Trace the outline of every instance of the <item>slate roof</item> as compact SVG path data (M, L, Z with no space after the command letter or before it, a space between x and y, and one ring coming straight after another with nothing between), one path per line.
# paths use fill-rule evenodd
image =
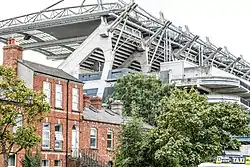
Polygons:
M118 124L118 125L122 123L123 121L124 123L124 121L123 117L109 110L99 110L92 108L94 109L88 108L84 108L83 112L84 118L85 120L101 122L106 123L114 124Z
M83 112L84 118L84 120L100 122L105 123L115 124L119 125L131 119L132 118L126 118L110 110L98 110L95 108L89 107L91 108L84 108ZM154 127L146 123L143 123L143 128L146 129L151 129Z
M65 72L61 69L51 67L36 63L25 60L18 60L18 62L22 64L35 72L36 72L52 76L68 80L76 82L81 83L83 84L84 83L80 80L76 78Z

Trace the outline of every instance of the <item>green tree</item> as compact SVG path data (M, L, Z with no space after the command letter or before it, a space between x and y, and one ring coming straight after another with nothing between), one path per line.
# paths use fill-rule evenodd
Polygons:
M153 130L148 133L143 133L140 124L137 120L133 120L128 125L124 125L123 130L121 144L117 156L116 165L123 166L170 167L194 167L201 163L212 159L219 155L221 155L225 149L238 149L240 145L240 142L231 136L242 136L249 135L250 130L248 124L249 120L247 111L243 110L237 103L220 103L212 104L208 103L206 96L200 95L195 89L187 90L181 90L176 88L171 91L171 95L162 98L159 103L159 115L156 119L156 124ZM133 110L137 112L139 109Z
M139 155L140 150L142 147L143 142L146 141L147 133L148 132L143 129L143 123L141 119L137 117L134 113L138 112L138 106L137 108L133 102L132 107L132 113L133 113L132 117L127 118L127 119L122 126L122 130L120 136L120 146L117 152L115 162L115 166L118 167L130 167L134 166L139 167L144 167L144 161L143 163L144 158Z
M41 155L38 151L38 149L35 154L36 155L32 155L31 151L29 150L27 150L25 154L25 156L22 162L23 167L40 167L41 165Z
M143 118L146 122L152 125L156 124L155 123L155 116L158 115L157 105L160 100L165 96L169 96L171 88L167 85L163 86L161 81L159 80L154 76L148 76L141 74L131 74L133 75L128 75L118 80L115 86L115 91L113 97L115 99L121 100L123 102L124 106L124 115L129 116L131 116L132 104L133 101L138 108L139 108L138 112L138 116Z
M161 113L157 120L157 125L151 134L148 145L145 149L151 151L150 158L155 166L163 167L167 166L172 167L189 167L196 166L201 163L222 154L223 150L228 148L233 149L239 148L240 142L231 136L239 136L249 135L248 117L248 113L241 108L237 103L223 103L209 104L206 97L193 89L189 91L185 90L175 89L169 97L165 97L160 102L160 107Z
M23 81L19 80L15 75L12 69L0 66L0 125L0 141L1 145L0 148L0 152L3 156L4 162L4 167L8 167L8 159L11 154L15 154L23 149L27 149L37 145L40 141L40 137L36 133L36 124L42 120L45 115L49 112L49 105L44 101L45 96L41 93L38 93L26 87ZM22 126L17 127L17 124L22 124ZM13 129L17 129L14 132Z

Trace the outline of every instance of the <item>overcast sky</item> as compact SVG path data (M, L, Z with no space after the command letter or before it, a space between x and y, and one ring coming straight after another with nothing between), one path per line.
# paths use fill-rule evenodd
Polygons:
M221 47L227 46L229 51L237 56L242 54L244 58L250 62L250 41L249 43L250 35L250 25L249 21L250 11L249 9L250 5L250 0L135 0L135 2L152 14L158 17L161 10L164 14L166 19L172 21L174 25L181 26L188 25L191 32L198 35L202 38L209 37L211 42ZM43 9L57 1L58 0L9 0L9 1L0 1L0 20L9 18L42 10ZM59 63L47 61L43 55L30 51L26 51L23 58L32 61L37 61L38 58L41 63L57 66ZM57 7L80 5L83 0L66 0ZM86 3L94 3L98 0L86 0ZM2 60L2 52L0 52L0 64ZM103 0L104 3L112 0ZM2 43L0 46L2 48Z

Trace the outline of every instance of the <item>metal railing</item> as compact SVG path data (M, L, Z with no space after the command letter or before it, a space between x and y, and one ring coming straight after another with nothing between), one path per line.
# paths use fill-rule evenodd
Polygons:
M238 85L240 85L240 80L235 78L225 77L190 77L192 78L176 79L172 79L172 81L171 82L180 84L184 84L199 83L197 82L201 83L205 83L203 84L210 82L225 82L229 84Z
M239 103L243 105L247 108L249 108L250 106L250 102L247 100L238 96L234 96L226 95L214 94L216 95L207 95L207 98L209 102L215 102L213 103L222 102L235 102Z
M106 167L107 163L107 161L102 158L98 155L98 150L94 150L87 148L83 149L78 151L80 152L80 157L78 159L78 163L79 167L91 166L92 167Z

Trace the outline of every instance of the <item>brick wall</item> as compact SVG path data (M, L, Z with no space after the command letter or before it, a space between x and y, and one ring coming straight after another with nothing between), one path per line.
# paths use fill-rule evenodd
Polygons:
M68 154L71 155L72 135L72 129L73 125L77 125L79 132L79 149L81 150L88 149L95 153L103 160L107 162L112 161L118 144L118 139L119 135L120 127L119 125L97 122L90 121L84 120L84 116L82 112L76 112L72 111L72 88L78 88L80 93L79 98L79 110L82 111L84 104L83 86L75 83L70 82L68 89L68 106L69 110L68 115L68 139L66 136L67 100L67 82L64 80L36 73L34 76L34 90L40 92L43 90L43 82L45 81L51 83L51 111L47 116L42 122L37 124L38 130L38 135L42 137L42 124L46 122L50 123L50 148L47 150L42 150L41 144L36 148L31 149L35 153L36 149L41 150L42 155L42 159L46 159L49 160L50 166L53 166L55 160L61 160L62 164L62 167L66 167L66 143L68 140ZM54 149L55 143L55 124L62 124L63 142L62 151L57 151ZM62 109L55 108L55 84L61 84L63 97L62 102ZM97 149L90 149L90 128L97 128ZM107 134L108 130L113 131L113 144L114 150L107 150ZM17 167L21 167L21 161L24 156L24 151L17 154ZM89 102L89 98L87 101Z
M42 151L42 159L48 159L50 163L50 167L54 165L54 160L61 160L62 164L62 167L66 167L66 141L68 144L68 154L71 154L72 136L72 128L74 124L78 127L79 135L79 149L90 149L90 129L95 128L98 130L97 135L97 149L93 149L90 151L96 152L103 160L108 161L112 160L114 155L115 149L118 144L119 129L119 125L104 123L90 121L84 120L84 116L81 111L82 111L84 103L83 89L83 85L79 84L80 83L69 82L68 88L67 86L67 81L65 80L49 76L37 73L35 73L33 80L33 88L35 91L42 92L43 88L43 82L45 81L51 83L51 110L47 117L42 122L37 124L38 135L42 137L42 123L46 122L50 123L50 148L47 150L42 150L41 144L36 148L31 149L35 153L37 148ZM17 73L17 60L22 59L22 55L23 49L17 45L15 45L15 41L11 38L8 43L4 48L4 65L12 67ZM55 141L55 124L62 124L63 142L62 151L54 151ZM72 111L72 88L79 88L79 112ZM62 108L55 108L55 97L56 93L55 91L56 85L54 84L62 84ZM107 134L108 130L113 131L113 142L114 150L107 150ZM92 99L86 98L85 96L85 100L89 102L91 101L93 106L101 110L101 99L97 97ZM16 155L16 167L21 167L22 160L24 156L25 150L23 150ZM68 135L66 138L66 134L67 110L68 112ZM0 159L0 166L3 166L2 162ZM68 99L67 96L67 90L68 89ZM88 104L86 107L90 106Z
M98 154L101 158L107 162L111 160L113 160L114 154L118 145L118 141L120 132L120 126L118 125L105 123L89 121L85 120L83 122L83 126L81 130L81 134L84 139L84 140L81 141L81 145L83 146L83 149L89 149ZM97 148L95 149L91 149L90 146L90 129L92 128L96 128L97 130ZM112 131L113 133L113 143L114 149L112 150L108 150L107 147L107 134L108 130Z
M15 39L11 38L8 41L8 45L4 46L3 49L3 65L9 67L11 67L17 74L17 69L18 59L22 59L22 57L23 49L19 46L15 44Z
M66 159L66 143L68 140L68 154L71 154L72 136L72 128L75 124L79 129L80 132L83 125L82 121L83 117L82 111L83 107L83 98L82 94L83 90L83 85L78 83L69 82L68 89L68 102L67 99L67 81L62 79L52 77L37 73L35 73L34 78L34 82L33 88L35 91L42 92L43 90L43 82L45 81L51 83L51 111L47 116L42 122L37 124L38 130L38 135L42 137L42 124L46 122L50 124L50 148L47 150L43 150L40 144L37 149L42 151L42 159L48 159L50 163L50 167L54 165L54 160L61 160L63 167L65 167ZM62 126L63 141L62 146L62 150L58 151L54 150L55 144L55 124L61 124ZM72 88L79 88L79 112L72 112ZM55 93L56 84L62 84L62 108L56 108L55 105L56 91ZM68 103L68 137L66 137L67 107L67 101ZM24 154L20 152L17 156L22 159ZM79 141L83 140L79 134ZM21 164L17 164L17 167L21 167ZM79 144L79 148L82 148L83 146ZM31 151L35 152L36 148Z
M62 108L65 112L66 111L67 105L67 81L65 80L60 79L51 77L36 73L34 77L34 85L33 87L35 91L41 92L43 89L43 82L46 81L51 83L51 109L56 109L55 106L55 90L56 84L61 84L62 86L63 99L62 100ZM72 110L72 88L78 88L79 90L79 111L81 111L83 107L83 98L82 94L83 90L83 86L79 84L70 82L69 84L68 91L68 105L70 113Z

